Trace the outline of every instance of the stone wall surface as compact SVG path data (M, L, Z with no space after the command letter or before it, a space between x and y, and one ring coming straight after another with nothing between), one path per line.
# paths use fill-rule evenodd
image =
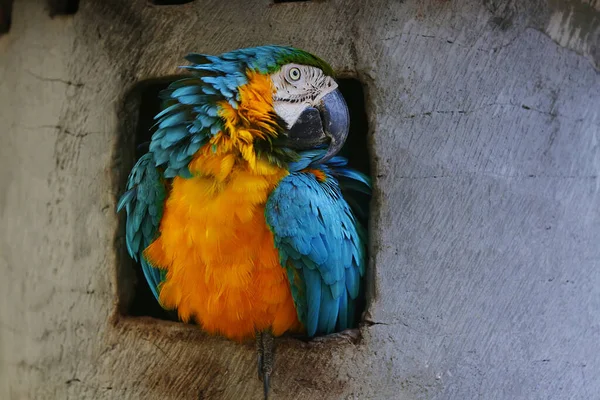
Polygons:
M176 6L155 6L144 0L82 0L75 15L50 17L44 0L14 1L10 32L0 36L0 270L0 399L261 399L262 387L256 377L254 346L206 336L193 326L121 314L133 276L125 261L122 226L114 208L133 158L134 106L125 100L139 81L176 74L186 52L214 53L266 43L290 44L324 57L340 75L358 78L365 86L375 191L372 212L369 305L357 339L349 333L306 343L287 338L279 341L272 391L273 399L594 399L600 391L600 1L594 0L429 0L349 2L329 0L287 3L199 0Z

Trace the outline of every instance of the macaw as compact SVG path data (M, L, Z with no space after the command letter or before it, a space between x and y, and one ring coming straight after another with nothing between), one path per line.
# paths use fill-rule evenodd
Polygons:
M189 54L186 58L191 64L183 67L192 75L176 81L161 93L164 108L155 116L156 126L147 152L137 161L128 178L127 189L119 201L117 210L126 209L126 246L132 258L140 261L146 280L162 308L175 310L183 322L194 321L205 331L239 341L256 337L258 357L258 371L267 397L273 362L273 338L288 332L312 337L344 330L355 326L357 305L364 286L367 236L357 217L357 207L351 202L353 192L371 193L369 177L347 167L347 160L338 155L349 132L349 112L329 65L312 54L291 47L263 46L238 50L218 55Z

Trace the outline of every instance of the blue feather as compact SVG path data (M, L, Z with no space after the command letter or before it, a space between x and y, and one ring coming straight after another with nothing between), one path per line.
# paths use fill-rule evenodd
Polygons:
M222 128L221 124L213 124L215 125L211 126L210 132L213 136L220 132L223 128Z
M290 172L296 172L305 169L309 166L315 161L322 157L326 154L326 150L310 150L299 153L299 158L296 162L289 163L288 168Z
M346 295L346 286L342 276L339 280L335 280L333 283L329 284L329 289L334 299L336 299ZM325 279L324 282L326 283Z
M306 269L303 271L306 288L306 295L307 309L308 311L305 323L308 336L314 336L317 331L320 316L321 298L321 279L318 271L314 270Z
M142 258L141 263L143 272L146 279L153 294L158 301L159 295L158 288L162 280L161 271L149 265L149 264L146 260Z
M155 120L157 120L161 118L167 114L171 113L172 111L180 109L180 104L174 104L170 106L165 108L154 117Z
M334 299L328 286L323 282L321 282L321 299L318 329L319 332L333 332L336 324L339 310L339 297Z
M156 169L153 153L147 153L139 159L133 168L129 176L127 185L128 191L123 194L118 203L118 210L125 208L127 213L126 228L126 243L128 252L135 261L140 260L145 277L154 295L158 300L158 287L161 281L163 272L149 265L143 256L143 251L158 236L158 227L162 216L163 204L166 197L166 190L161 180L160 171Z
M351 327L349 323L348 314L348 296L344 293L340 298L339 309L339 313L337 329L338 331L342 331Z
M340 168L335 170L336 177L340 177L348 178L352 180L357 181L363 184L367 188L365 189L370 189L371 185L370 179L365 175L357 171L346 168ZM368 190L367 193L371 193Z
M323 264L327 261L328 255L322 236L317 234L311 238L311 250L309 254L309 258L315 263L319 265Z
M327 161L326 165L330 167L341 167L347 165L348 163L347 159L341 156L335 156L331 158L331 159Z
M203 95L199 95L193 94L195 95L187 95L178 97L178 101L183 104L192 105L200 104L204 102L209 101L210 97L211 96Z
M168 167L164 172L165 179L166 178L175 178L178 174L179 171L178 170L171 167Z
M167 116L160 121L158 125L159 129L169 127L185 122L187 117L185 113L181 112Z
M197 94L202 93L202 89L201 86L195 85L187 85L189 86L184 86L177 89L172 92L171 95L172 98L178 98L182 96L193 95Z
M205 94L210 95L216 95L220 94L216 89L210 86L202 86L202 90Z
M164 141L171 144L175 143L188 135L188 131L184 125L178 125L180 126L170 127L171 128L165 130L165 132Z
M136 196L136 188L129 190L123 194L119 201L117 205L117 212L120 212L126 204L130 203L132 199Z
M313 164L323 156L321 149L302 153L300 159L291 169L301 168L283 179L269 197L265 210L265 217L274 237L282 265L286 268L299 319L305 325L309 336L332 333L336 329L349 327L353 321L354 304L361 289L361 281L366 262L365 252L366 238L360 233L362 229L353 215L352 211L342 195L335 174L337 166L345 163L337 158L332 166ZM322 170L327 177L322 183L311 173L301 171L308 165ZM352 173L346 173L348 181L361 177ZM303 277L301 285L297 280L297 276Z
M346 289L349 295L353 299L357 299L360 289L360 280L359 271L350 267L345 274L345 281Z

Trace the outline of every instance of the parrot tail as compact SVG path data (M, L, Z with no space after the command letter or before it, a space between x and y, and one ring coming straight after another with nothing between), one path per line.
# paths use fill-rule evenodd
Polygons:
M258 360L258 378L263 381L264 399L268 400L270 380L270 377L273 370L274 356L274 336L270 330L259 332L257 332L256 337Z

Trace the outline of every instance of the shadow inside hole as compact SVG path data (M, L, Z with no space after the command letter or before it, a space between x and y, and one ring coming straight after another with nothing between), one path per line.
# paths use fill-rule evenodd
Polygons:
M309 2L313 0L273 0L274 4L287 3L304 2Z
M13 0L0 0L0 35L8 33L10 29L12 12Z
M358 79L350 78L337 78L340 92L341 92L348 106L350 117L350 128L348 137L342 149L339 154L347 158L351 167L370 176L370 157L367 138L368 128L368 121L365 108L364 91L362 84Z
M350 127L348 137L339 155L348 159L348 165L352 168L358 170L371 178L370 164L371 156L369 151L368 136L369 130L365 104L365 95L363 85L358 79L352 78L337 78L339 89L343 96L348 106L350 118ZM357 219L367 232L369 228L370 202L371 197L364 193L353 191L350 195L358 207L352 207ZM355 327L359 325L362 321L362 316L367 304L365 295L366 293L367 282L364 282L362 291L356 305ZM369 246L366 246L366 260L370 260L368 252ZM350 199L350 196L343 192L345 199ZM364 214L359 213L360 210L366 210Z
M49 14L51 18L58 15L71 15L76 14L79 8L79 0L48 0Z
M171 83L181 77L162 79L142 82L133 90L135 93L131 101L136 101L139 106L135 132L135 158L131 165L134 165L137 160L148 151L150 139L154 131L152 127L155 123L154 116L160 112L161 108L161 100L158 94ZM144 276L141 264L129 258L130 262L134 264L135 274L135 284L133 288L134 294L132 299L129 305L125 311L126 315L135 316L147 316L165 320L178 320L175 312L164 310L159 304L155 298Z
M350 114L350 131L346 142L339 154L348 159L351 167L370 176L370 159L367 139L368 125L364 99L364 91L361 82L352 78L337 79L339 88L347 103ZM161 101L158 94L172 82L184 76L178 76L157 80L142 82L134 90L134 98L139 107L137 120L135 124L135 160L130 165L134 164L140 157L148 151L149 142L154 131L152 128L155 123L154 116L161 111ZM147 316L165 320L177 320L176 312L163 310L159 305L146 282L141 265L128 258L129 262L134 263L136 283L133 288L123 288L127 290L134 290L133 297L129 304L124 311L126 315L135 316ZM365 209L369 209L369 196L360 193L352 192L353 196ZM361 320L361 316L365 306L364 290L363 296L357 305L357 312L356 317L357 325ZM364 227L368 229L368 213L364 215L356 215Z

